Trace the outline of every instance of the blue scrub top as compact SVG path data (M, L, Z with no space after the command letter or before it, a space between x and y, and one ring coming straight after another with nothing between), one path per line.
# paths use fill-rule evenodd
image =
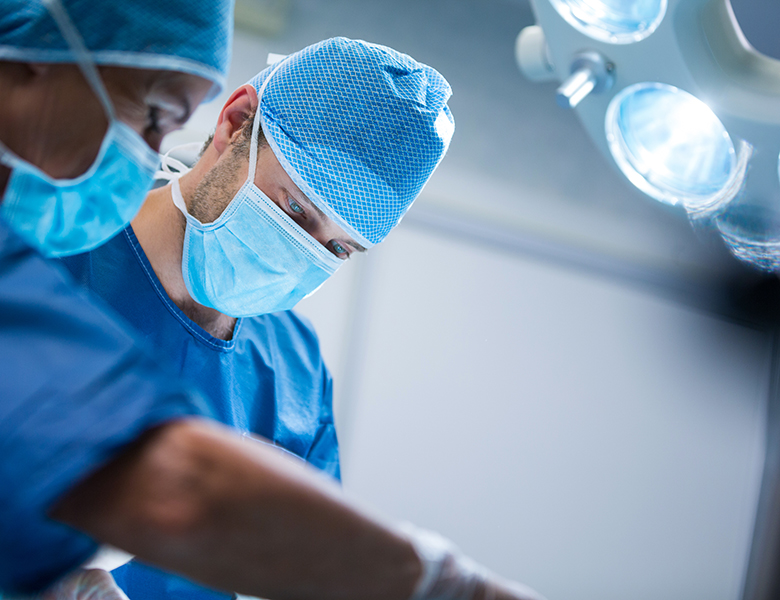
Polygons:
M257 434L301 458L335 478L340 478L338 447L332 412L332 381L321 355L317 338L310 324L291 311L237 320L232 339L228 341L215 338L189 319L170 299L155 274L132 228L128 228L110 241L94 251L62 260L77 280L104 299L150 343L174 364L178 372L204 392L218 419L243 431ZM113 572L116 580L132 600L177 599L186 600L214 600L225 596L133 561Z
M117 318L103 302L76 288L66 272L31 249L0 218L0 593L30 593L39 591L90 557L97 545L85 535L45 516L58 499L79 481L114 457L123 447L149 428L189 415L208 415L209 410L196 393L161 368L158 359L140 348L131 329L117 323Z

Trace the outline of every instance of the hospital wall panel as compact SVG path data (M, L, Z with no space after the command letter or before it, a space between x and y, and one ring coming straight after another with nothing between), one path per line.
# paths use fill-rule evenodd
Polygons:
M345 490L389 515L438 530L454 539L466 552L504 575L526 582L556 600L736 600L740 596L763 466L765 415L771 353L768 335L615 279L492 248L404 224L364 263L366 274L351 280L350 294L361 288L362 324L348 344L358 349L340 369L348 391L349 418L341 422ZM308 304L316 323L347 304L328 300L339 292L324 289Z

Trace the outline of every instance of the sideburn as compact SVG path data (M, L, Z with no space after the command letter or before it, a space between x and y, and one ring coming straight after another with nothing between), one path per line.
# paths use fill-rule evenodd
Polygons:
M250 152L251 136L255 114L253 113L244 122L241 127L241 131L231 146L230 155L222 161L217 163L203 178L196 188L191 205L189 209L190 214L204 224L214 222L224 211L235 195L244 183L241 173L242 167L248 160ZM268 145L261 128L258 134L258 149Z

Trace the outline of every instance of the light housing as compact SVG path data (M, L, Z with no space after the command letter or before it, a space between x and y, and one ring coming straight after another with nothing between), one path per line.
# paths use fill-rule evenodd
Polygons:
M741 204L731 208L716 219L716 225L726 245L737 258L760 270L767 272L775 272L780 270L780 208L776 209L757 204Z

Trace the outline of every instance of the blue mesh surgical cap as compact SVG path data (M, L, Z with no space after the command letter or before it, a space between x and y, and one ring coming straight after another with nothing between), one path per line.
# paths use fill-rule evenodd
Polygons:
M436 70L390 48L346 38L332 38L305 48L263 71L250 81L259 94L259 113L265 138L286 172L308 198L358 242L369 247L383 240L394 226L398 224L445 154L454 130L454 121L446 103L451 95L450 85Z
M95 64L176 71L200 76L214 83L209 97L217 95L224 85L229 64L233 23L233 0L58 0L82 37L91 58ZM3 0L0 15L0 60L26 62L76 62L76 58L47 9L47 0Z

